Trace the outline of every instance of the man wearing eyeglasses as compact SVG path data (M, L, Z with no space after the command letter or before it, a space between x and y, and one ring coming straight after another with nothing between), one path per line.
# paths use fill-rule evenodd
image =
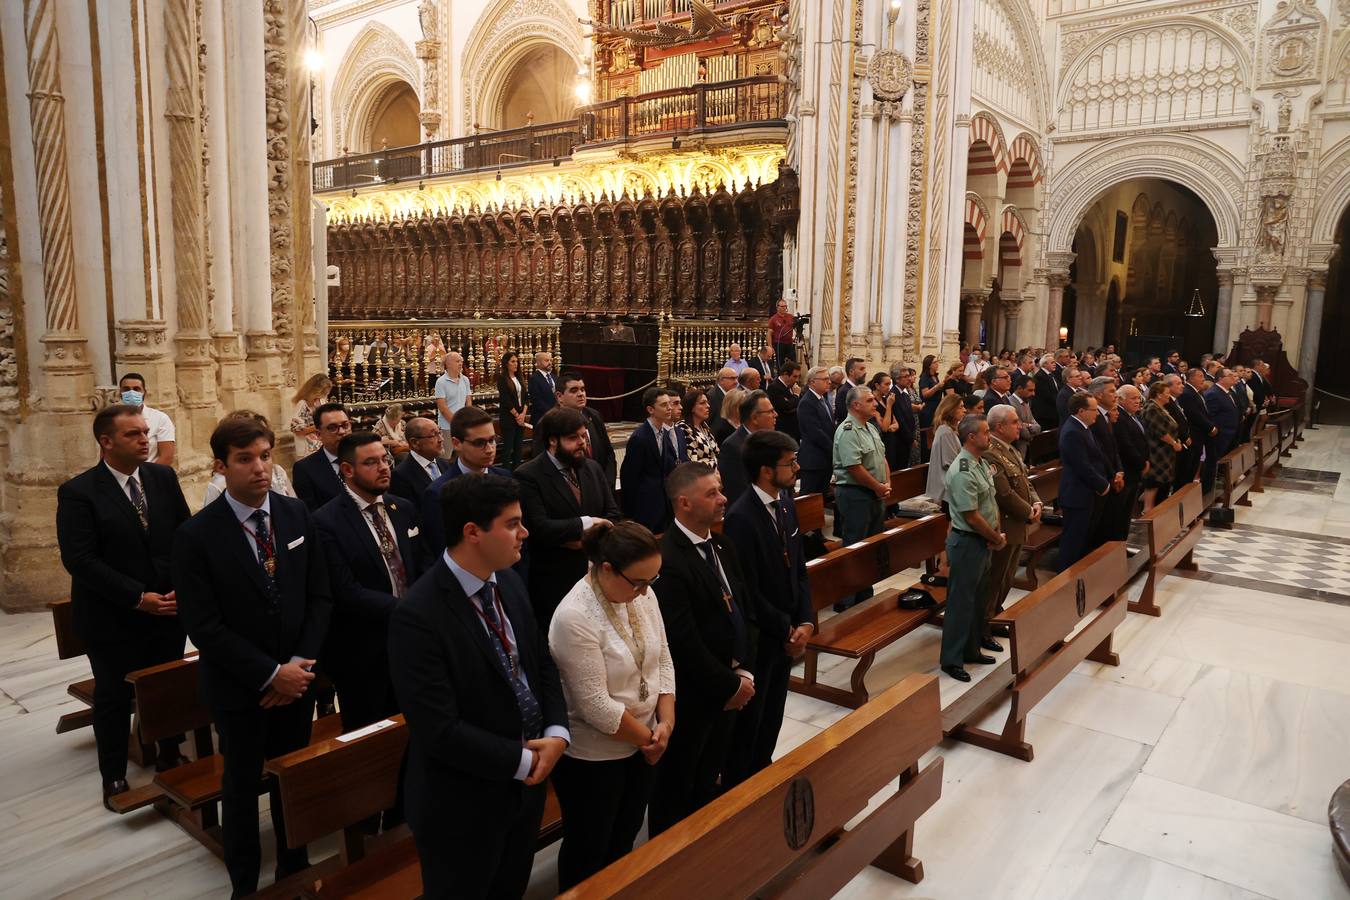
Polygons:
M429 483L420 498L423 545L430 559L445 545L440 500L441 488L459 475L488 473L512 478L510 470L494 465L497 447L493 417L480 408L468 406L456 411L450 421L451 444L456 458L444 474Z
M352 432L352 423L342 403L326 403L318 407L314 413L315 426L322 445L321 451L310 455L294 464L292 481L297 496L312 513L346 490L339 471L338 447L343 437Z
M415 417L409 420L405 428L405 435L410 451L394 466L389 490L393 494L415 502L419 500L429 483L452 469L452 462L442 458L444 446L442 433L432 419L424 417Z

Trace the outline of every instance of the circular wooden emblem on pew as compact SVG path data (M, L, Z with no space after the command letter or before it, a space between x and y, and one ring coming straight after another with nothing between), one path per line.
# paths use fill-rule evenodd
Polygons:
M812 786L808 778L800 777L791 782L784 800L783 816L784 836L789 847L793 850L798 850L805 846L810 837L814 824L814 798Z
M1076 585L1076 611L1079 619L1084 617L1086 610L1086 591L1084 579L1078 578Z

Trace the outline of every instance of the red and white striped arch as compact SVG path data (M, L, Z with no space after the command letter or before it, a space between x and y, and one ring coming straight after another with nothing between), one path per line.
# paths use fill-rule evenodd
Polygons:
M968 156L967 171L969 176L994 174L1000 171L1007 172L1009 163L1007 146L997 123L986 114L978 113L971 119L970 136L970 147Z
M965 219L963 258L968 259L983 259L983 244L987 231L988 221L984 210L978 202L970 196L967 196L965 206Z
M1039 149L1029 135L1021 134L1013 141L1009 153L1011 161L1007 185L1009 189L1033 187L1043 181L1043 170Z
M1008 206L1003 209L1000 221L1000 235L1009 233L1014 237L1019 254L1024 248L1026 232L1025 226L1021 218L1016 211L1015 207Z

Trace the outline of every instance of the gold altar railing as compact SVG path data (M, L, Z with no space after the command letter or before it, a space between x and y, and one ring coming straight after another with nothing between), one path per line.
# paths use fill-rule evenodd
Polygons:
M756 355L767 339L767 321L715 321L675 319L669 321L671 355L669 376L671 380L692 384L705 385L715 380L716 374L728 357L728 347L733 342L741 345L743 359L748 359Z
M560 319L482 321L471 319L331 322L328 329L329 374L334 383L332 398L358 409L396 403L425 405L432 398L435 381L443 372L443 355L454 350L465 356L465 371L471 379L475 401L494 401L501 357L508 349L519 353L522 384L534 367L533 355L544 350L553 354L555 371L560 371Z

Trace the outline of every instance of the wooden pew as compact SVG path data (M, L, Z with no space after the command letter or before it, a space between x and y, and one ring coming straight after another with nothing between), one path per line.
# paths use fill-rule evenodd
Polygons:
M65 660L86 655L86 647L73 628L73 608L69 598L49 603L57 645L58 659ZM60 734L93 725L93 695L95 682L93 677L69 684L68 693L85 704L87 708L64 714L57 720L56 733Z
M1257 460L1251 492L1264 493L1264 480L1278 465L1278 428L1268 423L1268 419L1262 418L1262 425L1253 435L1252 442L1255 449Z
M1033 746L1025 740L1026 719L1032 709L1084 659L1116 666L1119 658L1112 650L1113 631L1125 620L1127 604L1123 590L1129 578L1125 542L1110 542L1100 547L999 614L993 621L1008 626L1010 658L992 671L943 712L943 735L1028 761L1033 758ZM996 733L972 726L990 707L1008 698L1012 702L1001 732ZM1073 634L1084 619L1092 621Z
M917 819L940 798L943 766L941 757L920 768L919 759L940 740L939 691L934 675L912 675L710 804L563 895L570 900L613 897L628 900L680 900L728 897L820 898L833 896L869 864L916 883L923 878L922 863L911 855ZM849 829L844 826L867 807L869 799L899 776L899 790Z
M1139 600L1129 602L1129 611L1160 617L1161 611L1154 601L1157 581L1174 569L1193 571L1197 568L1193 559L1193 551L1203 535L1205 503L1200 485L1193 481L1157 505L1139 519L1146 531L1148 556L1146 581Z
M825 524L824 507L824 496L819 493L797 495L794 499L795 510L798 518L800 532L805 533L822 530Z
M890 491L884 499L885 506L889 506L918 496L925 493L928 474L928 464L925 463L899 470L895 470L890 473Z
M1217 499L1218 505L1230 509L1236 506L1252 506L1247 494L1252 490L1259 466L1256 449L1253 443L1243 443L1218 460Z
M1058 442L1058 428L1043 431L1031 439L1027 452L1027 461L1029 465L1039 465L1057 459L1059 455Z
M1037 523L1028 529L1023 549L1025 556L1025 566L1023 576L1014 575L1013 586L1029 591L1035 589L1038 583L1037 567L1047 552L1058 544L1062 531L1062 525L1046 523ZM1034 473L1029 480L1043 502L1045 510L1053 508L1058 493L1062 467L1054 465Z
M891 588L819 625L806 647L803 676L791 678L790 687L795 691L857 710L869 700L864 678L879 651L934 618L945 600L945 588L927 588L939 602L935 609L903 610L896 605L900 591ZM817 612L848 596L907 569L926 564L943 552L949 523L946 516L939 514L908 521L847 547L843 547L807 563L814 607ZM859 660L851 675L851 691L843 690L818 681L817 665L820 654L836 655Z

